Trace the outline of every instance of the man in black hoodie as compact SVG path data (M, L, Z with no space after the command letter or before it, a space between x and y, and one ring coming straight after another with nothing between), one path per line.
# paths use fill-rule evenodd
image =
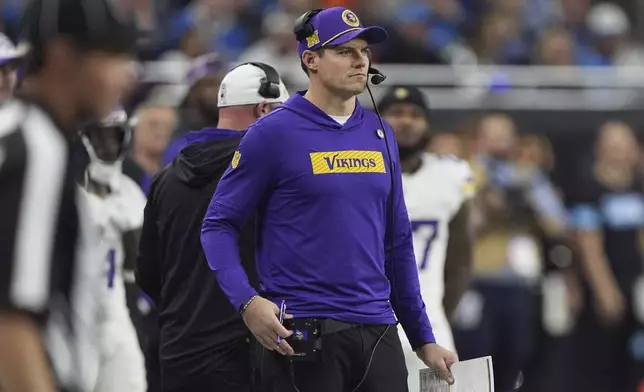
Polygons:
M258 118L270 112L288 98L288 93L274 68L261 63L247 63L239 66L228 73L222 82L219 93L220 116L217 128L209 128L186 134L184 147L175 160L155 177L150 187L141 237L136 276L137 284L154 300L159 312L161 377L163 392L233 391L238 392L250 391L251 372L247 330L238 311L234 309L220 288L214 273L209 268L200 243L200 232L203 218L219 180L229 165L246 128ZM251 220L239 238L244 266L252 281L256 286L254 259L254 221Z

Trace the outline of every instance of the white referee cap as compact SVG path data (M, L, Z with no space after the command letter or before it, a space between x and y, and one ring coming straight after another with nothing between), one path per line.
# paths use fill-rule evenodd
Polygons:
M289 98L289 94L281 78L279 78L279 86L280 96L276 98L268 98L261 96L259 91L261 85L267 78L265 71L261 68L252 64L243 64L230 71L223 79L220 86L218 97L218 107L224 107L250 105L262 103L283 103Z

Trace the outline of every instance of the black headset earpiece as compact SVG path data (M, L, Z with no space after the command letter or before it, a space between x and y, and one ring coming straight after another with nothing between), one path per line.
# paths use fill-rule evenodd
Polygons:
M258 92L263 98L272 99L278 99L281 95L280 84L280 80L279 75L275 69L269 65L264 63L258 62L248 62L240 64L234 68L247 64L252 65L262 70L266 76L261 79L261 83Z
M372 75L371 79L370 79L372 84L374 85L378 85L385 81L386 80L386 76L381 72L377 69L369 65L368 74Z
M314 26L309 23L310 19L323 10L324 9L315 9L306 12L297 19L294 27L293 32L298 42L304 40L310 36L314 33Z

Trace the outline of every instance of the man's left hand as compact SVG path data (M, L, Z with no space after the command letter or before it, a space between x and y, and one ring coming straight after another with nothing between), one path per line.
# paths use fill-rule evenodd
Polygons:
M451 385L454 383L454 378L450 370L451 365L459 361L456 354L442 347L435 343L429 343L416 350L417 356L423 361L425 365L432 369L439 370L442 377Z

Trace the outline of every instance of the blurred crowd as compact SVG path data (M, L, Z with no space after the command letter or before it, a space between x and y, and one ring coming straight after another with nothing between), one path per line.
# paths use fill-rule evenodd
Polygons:
M523 391L624 391L644 388L644 326L642 272L644 268L640 238L644 224L642 193L644 161L640 142L631 126L619 121L607 121L592 131L594 140L589 150L581 154L569 151L577 163L565 176L553 176L558 164L551 142L542 134L519 132L513 118L503 112L484 115L463 127L435 135L428 149L435 152L456 155L471 162L478 183L474 279L469 292L463 298L452 320L455 342L461 358L492 355L495 362L495 381L498 390L509 391L518 388Z
M186 66L173 66L166 78L182 78L190 61L206 53L217 52L222 61L235 62L252 60L265 62L275 66L287 83L300 84L305 81L296 56L296 44L292 38L293 21L307 9L340 5L352 8L366 24L379 24L387 27L390 34L389 42L373 51L376 62L459 65L463 64L542 65L568 65L591 66L644 64L643 32L641 25L642 6L634 0L318 0L113 0L121 3L135 18L140 29L146 33L141 52L142 60L173 60ZM2 18L9 31L16 25L22 0L3 0Z

